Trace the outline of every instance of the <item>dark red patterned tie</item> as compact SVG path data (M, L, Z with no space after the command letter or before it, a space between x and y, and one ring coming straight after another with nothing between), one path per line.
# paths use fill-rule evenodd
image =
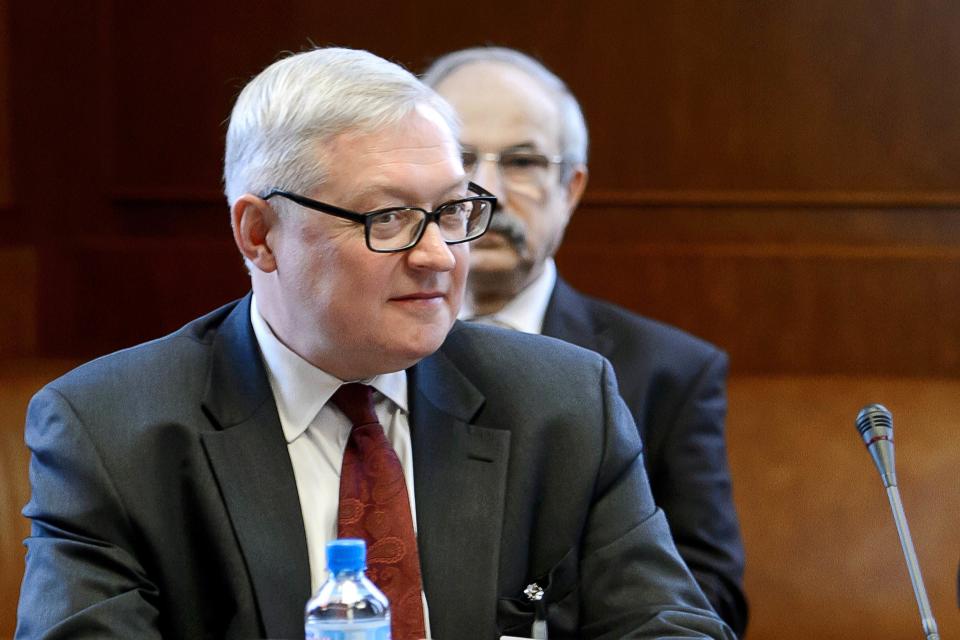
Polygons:
M371 387L357 383L343 384L330 399L349 418L353 425L344 455L340 481L338 537L364 538L367 543L367 575L384 593L390 601L392 640L413 640L425 638L424 620L421 596L422 586L419 557L406 485L402 466L375 413Z

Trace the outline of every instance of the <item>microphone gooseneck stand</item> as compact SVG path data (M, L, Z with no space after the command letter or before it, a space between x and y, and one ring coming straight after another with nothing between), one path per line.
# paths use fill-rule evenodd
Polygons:
M874 404L863 408L857 416L856 425L880 473L890 504L918 607L926 640L939 640L938 629L931 609L897 485L894 461L892 414L882 405Z

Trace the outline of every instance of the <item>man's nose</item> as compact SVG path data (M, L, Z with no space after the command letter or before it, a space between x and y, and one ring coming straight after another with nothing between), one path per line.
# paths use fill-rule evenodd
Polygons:
M483 155L477 158L477 166L473 176L472 181L490 192L499 199L502 200L505 194L502 175L499 166L499 157Z
M416 268L438 271L450 271L456 266L456 258L443 238L437 223L431 221L426 227L418 243L408 251L408 259L411 265Z

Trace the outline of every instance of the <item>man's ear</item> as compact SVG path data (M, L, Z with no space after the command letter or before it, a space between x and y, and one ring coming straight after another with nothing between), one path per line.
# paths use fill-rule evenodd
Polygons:
M276 259L270 241L270 232L279 222L277 213L265 200L251 194L245 194L236 200L231 209L231 224L236 245L248 262L257 267L260 271L268 273L277 270Z
M586 187L588 178L588 170L586 165L581 163L573 166L570 170L571 174L566 186L566 194L568 210L568 218L577 207Z

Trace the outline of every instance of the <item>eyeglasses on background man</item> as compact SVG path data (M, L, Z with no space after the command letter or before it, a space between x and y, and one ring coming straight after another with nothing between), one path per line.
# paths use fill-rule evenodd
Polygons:
M496 152L481 152L465 146L461 154L465 172L469 178L474 179L482 162L492 162L496 164L501 179L506 187L514 187L519 188L544 186L552 166L563 164L564 158L561 154L548 155L532 148L520 147L513 147Z

